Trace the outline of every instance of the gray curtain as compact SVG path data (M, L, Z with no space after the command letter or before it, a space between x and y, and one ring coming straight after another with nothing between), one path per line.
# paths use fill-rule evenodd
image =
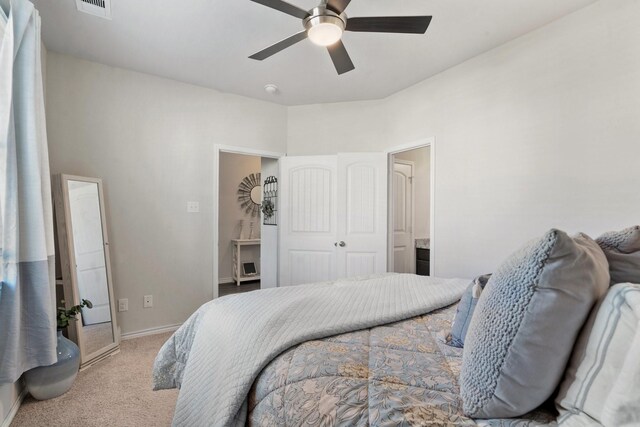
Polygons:
M56 330L53 229L50 178L45 123L41 55L40 18L33 5L25 0L0 0L0 252L2 258L0 292L0 383L15 382L23 372L37 366L49 365L56 362Z

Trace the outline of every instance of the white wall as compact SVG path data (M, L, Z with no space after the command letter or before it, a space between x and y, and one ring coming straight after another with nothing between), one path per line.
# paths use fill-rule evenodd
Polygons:
M214 224L212 220L213 196L213 147L216 143L283 152L286 148L286 109L281 106L73 58L49 52L47 60L47 125L52 173L64 173L100 177L104 180L108 229L110 237L115 297L129 299L129 312L118 313L118 321L123 333L180 323L212 297ZM186 201L200 201L200 214L186 213ZM154 308L143 309L143 297L147 294L154 294Z
M430 179L430 147L422 147L420 148L406 151L395 154L395 158L410 161L414 163L413 179L414 201L414 238L430 238L430 200L431 196Z
M287 145L287 155L305 155L310 154L319 155L343 152L381 151L392 145L388 136L388 122L386 101L370 101L338 103L297 106L288 108ZM320 122L323 126L319 127Z
M436 186L435 193L435 273L440 276L470 276L494 270L502 259L526 240L554 227L595 234L639 223L640 202L639 183L640 132L640 2L636 0L602 0L381 101L290 107L288 118L288 152L298 154L324 154L342 151L373 151L429 137L435 137ZM318 116L333 127L328 132L304 132L317 126Z
M234 247L230 239L240 239L240 221L244 219L246 228L252 220L255 224L254 232L256 239L261 234L260 217L253 217L240 207L238 200L237 189L243 178L251 174L261 172L261 157L220 152L219 213L218 229L219 237L219 267L218 267L220 283L227 283L232 281L233 263L233 257ZM244 247L242 251L243 262L255 262L259 272L260 266L260 246Z

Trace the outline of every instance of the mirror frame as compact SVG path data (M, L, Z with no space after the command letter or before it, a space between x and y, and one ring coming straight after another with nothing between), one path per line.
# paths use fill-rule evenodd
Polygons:
M251 173L243 178L240 183L237 192L237 199L241 209L248 215L255 218L260 217L261 203L256 203L251 196L252 196L252 191L257 187L261 187L261 194L262 190L261 172L256 173ZM262 194L262 198L264 198L264 194Z
M102 183L102 179L62 174L53 176L53 191L60 263L63 281L65 307L67 308L80 304L80 300L76 269L70 267L76 264L68 186L68 181L77 181L97 184L101 219L106 272L110 306L112 329L114 342L88 355L85 349L84 329L76 325L83 320L81 312L76 321L69 322L68 330L69 338L77 344L80 349L81 359L80 370L114 353L119 351L120 341L117 324L109 248Z

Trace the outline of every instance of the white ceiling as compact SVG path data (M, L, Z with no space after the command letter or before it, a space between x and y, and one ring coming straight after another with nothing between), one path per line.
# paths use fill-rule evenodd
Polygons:
M172 1L144 0L112 0L113 19L109 21L78 12L74 0L33 0L42 15L44 41L48 49L105 64L143 72L228 92L290 105L373 99L385 97L596 1L588 0L353 0L347 11L348 16L369 16L432 15L433 19L426 35L345 33L343 40L357 69L338 77L326 50L306 40L262 62L247 59L249 55L302 29L300 20L248 0L194 0ZM320 0L289 0L303 9L312 9ZM281 90L275 97L264 92L264 85L275 83Z

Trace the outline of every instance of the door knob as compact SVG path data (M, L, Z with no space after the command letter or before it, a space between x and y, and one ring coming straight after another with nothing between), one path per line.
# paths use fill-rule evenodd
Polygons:
M346 245L347 244L343 241L340 241L339 246L341 247L345 247Z

